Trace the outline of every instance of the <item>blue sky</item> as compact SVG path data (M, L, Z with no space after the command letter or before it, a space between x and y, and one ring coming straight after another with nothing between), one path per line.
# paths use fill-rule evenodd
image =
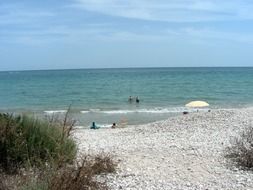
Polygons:
M118 0L17 0L0 0L0 70L58 69L85 68L137 67L167 67L200 66L253 66L253 0L247 0Z

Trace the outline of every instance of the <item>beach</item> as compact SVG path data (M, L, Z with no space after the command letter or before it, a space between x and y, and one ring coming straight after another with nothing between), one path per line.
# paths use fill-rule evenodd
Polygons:
M171 117L166 120L156 122L143 125L127 126L124 128L91 130L89 129L77 129L74 133L74 138L78 144L79 150L79 155L85 153L94 154L102 152L111 154L118 163L117 173L104 176L99 176L99 180L107 182L108 186L112 189L215 189L253 189L253 173L249 171L244 171L239 169L225 157L225 150L230 144L231 137L237 136L243 130L253 124L253 108L239 108L237 109L219 109L208 112L196 112L185 115Z
M62 119L70 106L70 118L77 121L73 139L78 143L79 155L86 154L94 154L102 152L112 155L118 164L117 173L104 176L98 176L99 180L106 181L110 189L253 189L253 172L239 170L225 159L225 149L230 143L231 137L238 135L242 130L253 124L253 84L253 68L229 67L225 68L215 67L199 68L143 68L109 69L88 69L37 71L0 72L0 111L4 113L25 114L43 119L56 116ZM188 103L195 100L202 100L207 102L211 105L207 109L198 111L184 107ZM90 131L89 127L93 121L102 128ZM123 128L110 129L111 123L124 124ZM129 95L136 99L137 95L140 101L128 102ZM190 114L183 115L186 110Z
M70 0L23 0L0 0L0 7L0 190L99 190L253 190L253 4L253 0Z

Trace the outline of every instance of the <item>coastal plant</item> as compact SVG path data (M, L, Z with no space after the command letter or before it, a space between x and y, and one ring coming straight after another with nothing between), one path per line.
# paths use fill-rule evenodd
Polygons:
M117 163L115 163L115 162L111 155L109 154L104 153L100 153L100 154L94 156L94 160L91 165L92 172L95 174L110 173L114 173L116 170Z
M21 187L20 190L49 190L48 187L48 183L46 181L40 180L42 181L32 181L29 183Z
M107 189L107 188L106 184L97 180L96 181L96 176L99 175L103 174L112 173L116 171L116 168L117 164L116 164L111 156L107 154L98 154L100 155L92 156L83 156L83 158L74 165L70 166L66 166L57 171L52 177L51 181L49 185L49 190L64 190L89 189L93 190L102 189Z
M32 167L38 167L48 165L55 164L60 166L63 163L68 162L68 163L72 162L76 155L76 145L70 137L70 128L72 127L67 127L66 123L62 126L54 122L50 122L45 120L40 120L34 117L30 117L23 115L16 116L9 114L0 114L0 166L5 170L16 169L19 167L23 167L27 166Z
M70 120L68 113L62 118L53 117L41 120L37 118L24 115L0 114L0 190L16 189L21 190L61 190L67 189L71 190L78 189L89 189L93 190L103 189L107 189L105 182L100 182L96 176L115 172L117 165L110 154L101 153L93 156L88 155L84 156L80 159L76 159L77 148L76 144L72 138L72 132L74 128L74 121Z
M4 175L0 172L0 190L8 190L9 189L6 184L6 180Z
M26 174L28 178L22 186L20 190L77 190L75 189L84 190L104 190L108 189L106 183L101 181L97 180L97 176L115 172L117 164L114 161L113 157L108 154L100 153L101 154L90 156L92 155L87 155L76 161L72 164L67 164L58 169L52 168L43 172L35 172L36 175Z
M236 165L244 169L248 169L253 170L253 127L249 127L242 131L239 136L231 138L231 144L226 150L226 157L231 159Z

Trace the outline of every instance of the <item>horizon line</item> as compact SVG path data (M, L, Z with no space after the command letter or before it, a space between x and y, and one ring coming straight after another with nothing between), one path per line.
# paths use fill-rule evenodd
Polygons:
M93 67L87 68L75 68L51 69L32 69L14 70L0 70L0 72L18 72L35 71L57 71L74 70L101 70L118 69L154 69L171 68L253 68L253 66L165 66L163 67L110 67L92 68Z

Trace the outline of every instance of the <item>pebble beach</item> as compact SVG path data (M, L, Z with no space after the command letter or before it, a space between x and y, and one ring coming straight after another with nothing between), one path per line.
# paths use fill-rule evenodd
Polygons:
M165 120L149 124L132 126L127 126L123 128L90 130L91 129L77 129L74 134L74 138L78 144L79 150L79 155L84 153L95 154L103 152L111 154L118 163L117 171L116 173L101 177L101 180L105 180L110 189L196 189L228 189L253 189L253 172L241 170L234 166L225 156L225 150L230 144L231 138L237 136L246 128L253 125L253 108L241 108L239 109L213 110L210 112L198 112L169 118Z

